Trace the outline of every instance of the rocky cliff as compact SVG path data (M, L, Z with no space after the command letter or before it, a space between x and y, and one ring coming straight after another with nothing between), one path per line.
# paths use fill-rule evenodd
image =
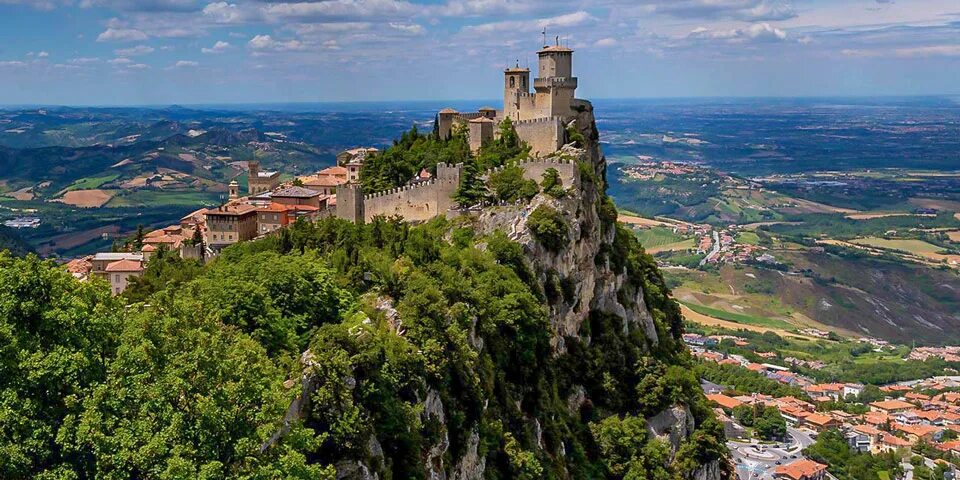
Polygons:
M436 253L442 265L431 264L422 275L409 273L418 260L399 258L388 269L397 286L366 293L364 316L344 334L317 337L310 350L343 359L339 370L315 361L311 351L302 356L301 394L287 412L288 426L301 422L317 431L335 432L342 418L356 417L372 420L353 429L351 446L330 445L319 455L335 465L338 478L375 479L422 477L439 480L495 478L619 478L636 475L713 480L728 477L722 433L689 369L690 358L681 341L682 322L677 305L670 299L659 271L629 232L616 225L616 209L605 193L605 163L590 103L582 102L567 132L572 141L554 156L578 165L578 184L539 194L530 201L492 207L418 228L437 229L454 251ZM517 283L505 290L487 291L493 277ZM395 352L412 348L418 367L411 367ZM264 451L288 433L286 429L264 446ZM374 336L381 346L371 349Z

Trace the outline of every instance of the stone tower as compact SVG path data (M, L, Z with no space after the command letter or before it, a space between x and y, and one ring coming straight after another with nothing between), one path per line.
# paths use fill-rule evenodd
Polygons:
M532 103L532 98L529 89L530 69L519 67L519 61L516 66L504 70L504 116L516 120L520 119L521 112L524 108L526 103Z
M572 75L572 49L562 46L558 44L553 46L546 46L538 52L539 62L538 77L534 79L534 88L536 92L536 99L535 103L541 116L546 117L558 116L568 117L573 114L571 107L577 86L577 78Z
M494 129L495 121L485 116L482 116L477 118L473 119L468 122L469 134L469 143L471 151L475 154L478 153L481 147L494 139Z
M239 184L236 180L232 180L229 184L229 199L232 200L239 198Z
M348 183L342 185L337 188L336 197L337 202L336 209L336 214L338 218L361 224L365 222L365 214L364 193L361 185L356 183Z
M262 192L257 191L257 187L259 183L259 161L248 161L248 193L252 195L257 194Z

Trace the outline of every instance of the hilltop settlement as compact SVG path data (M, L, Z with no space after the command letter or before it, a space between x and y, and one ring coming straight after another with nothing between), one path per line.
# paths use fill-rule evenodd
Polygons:
M300 220L313 221L328 217L338 217L354 222L370 222L373 218L398 216L408 221L421 222L441 215L456 216L460 209L472 207L458 203L453 198L463 182L464 166L439 163L433 171L424 169L398 187L376 192L365 186L361 176L365 162L381 153L376 147L358 147L337 154L337 165L282 183L280 172L262 170L258 161L247 161L246 176L247 192L241 192L238 180L230 181L228 202L213 208L203 208L186 215L176 224L138 235L125 251L103 252L70 261L65 267L77 278L84 279L94 275L109 281L114 294L122 293L133 278L142 275L146 262L160 252L201 260L217 256L224 247L270 235ZM573 161L561 151L571 139L569 132L577 114L590 108L588 102L574 98L578 82L572 71L572 49L559 45L547 45L539 51L538 77L531 82L529 69L516 66L504 70L503 109L484 107L475 112L461 112L448 108L438 111L434 133L442 140L458 134L467 136L470 150L474 154L501 136L504 123L529 149L529 157L519 163L525 179L539 181L548 170L555 171L563 185L577 186L580 174ZM497 166L482 174L485 179L503 169Z

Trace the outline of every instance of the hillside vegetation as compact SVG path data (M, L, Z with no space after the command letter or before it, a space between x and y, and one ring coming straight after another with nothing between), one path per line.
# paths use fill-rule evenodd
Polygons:
M78 283L52 263L0 255L0 396L0 442L0 478L265 478L520 478L637 478L718 480L727 475L723 431L707 405L682 341L682 319L655 265L630 232L615 225L616 212L602 191L603 160L596 148L582 191L556 199L554 186L530 199L552 223L546 246L535 232L520 242L509 240L500 228L486 229L481 218L439 219L417 226L384 217L362 226L331 218L315 224L301 221L271 237L230 247L206 266L158 254L122 299L112 298L103 282ZM608 283L594 284L561 270L560 258L591 265ZM570 330L566 323L581 311L587 315ZM503 209L490 212L511 221Z

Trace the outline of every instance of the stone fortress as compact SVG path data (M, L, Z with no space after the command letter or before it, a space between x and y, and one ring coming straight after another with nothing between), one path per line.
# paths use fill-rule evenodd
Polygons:
M510 119L519 137L531 147L531 158L520 165L524 170L524 177L538 181L548 168L556 168L566 185L579 185L578 167L571 161L548 157L562 148L566 141L566 127L575 117L578 109L587 105L574 97L578 81L572 74L572 50L559 44L559 40L556 45L543 47L538 53L539 60L538 75L532 82L534 92L530 91L530 69L516 66L504 70L504 102L502 111L486 106L476 112L462 113L447 107L438 113L438 131L441 138L448 138L456 126L467 129L471 150L476 153L484 144L495 139L499 124L506 119ZM355 222L367 222L379 215L388 216L399 215L409 221L424 221L440 215L446 215L454 204L452 198L460 183L463 165L439 164L435 177L383 192L364 195L360 184L354 180L337 187L336 216Z

